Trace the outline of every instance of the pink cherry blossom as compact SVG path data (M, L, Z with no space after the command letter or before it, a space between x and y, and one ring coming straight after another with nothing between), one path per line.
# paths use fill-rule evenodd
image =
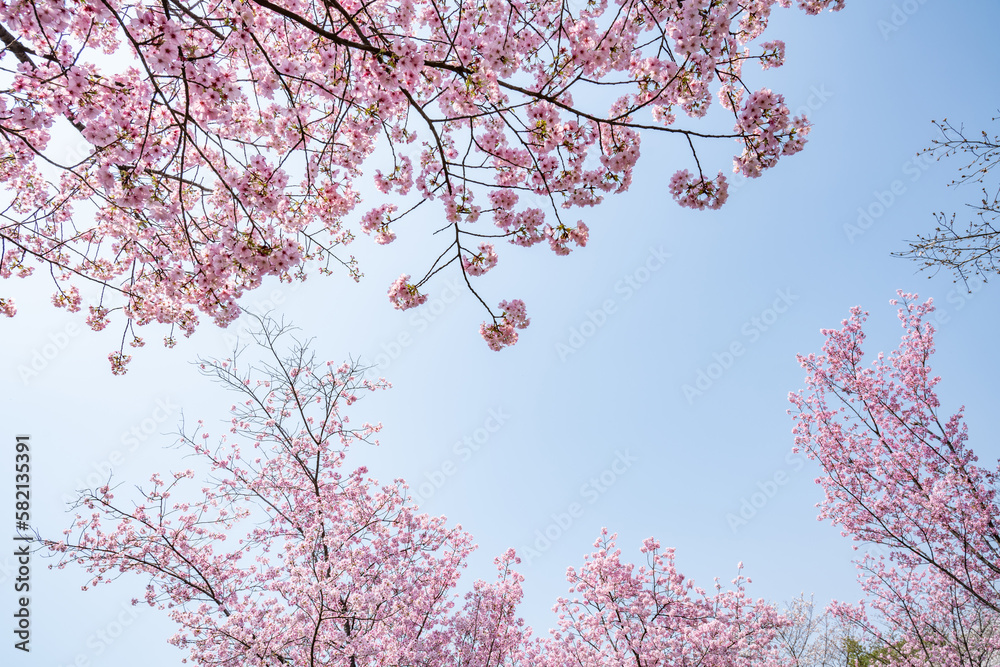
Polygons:
M417 287L410 283L410 276L405 274L399 277L391 286L388 293L390 300L395 308L404 310L418 306L426 302L427 296L419 293Z
M668 188L680 205L696 209L718 209L728 200L728 183L721 171L714 180L697 179L686 169L673 174Z
M72 311L94 307L108 311L90 324L122 326L125 341L135 328L157 324L189 336L206 319L223 328L240 316L242 299L271 276L287 282L340 266L356 281L362 276L355 258L342 252L361 230L379 244L392 243L411 211L430 211L444 247L415 257L429 266L417 286L441 271L492 265L502 240L523 248L545 242L559 256L588 243L588 226L563 221L567 209L589 207L630 188L644 133L662 132L678 150L677 166L656 166L670 174L671 193L682 206L716 209L726 201L726 180L702 174L704 146L736 140L735 169L754 177L803 147L808 121L789 118L784 97L750 81L785 60L783 41L767 38L771 11L791 0L584 3L423 0L318 3L311 0L191 2L19 0L0 4L5 46L0 54L11 79L0 94L0 174L8 220L0 233L0 278L27 277L39 265L54 282L54 304ZM734 120L733 134L707 135L698 125L717 98ZM367 176L385 198L361 209L360 180ZM463 244L469 234L492 245L494 251L477 262ZM843 0L799 0L805 13L842 9ZM83 303L75 289L89 283L104 287L96 302ZM408 296L393 305L418 305ZM755 74L743 65L758 60Z
M525 303L521 300L516 299L511 301L500 301L501 316L498 318L494 317L493 323L482 322L480 330L482 336L491 350L498 351L504 347L515 344L519 338L516 329L524 329L529 325L530 319L526 317Z
M933 301L918 302L916 295L900 292L896 301L904 334L898 347L887 356L879 354L870 365L863 364L866 313L855 307L840 329L824 330L824 353L798 357L807 372L806 390L791 394L796 447L820 464L822 475L818 480L826 494L819 513L856 541L881 548L859 559L860 579L869 601L858 605L838 603L832 609L845 622L863 631L876 645L887 648L904 665L987 665L1000 650L1000 635L994 630L1000 615L1000 574L998 568L1000 508L996 497L997 471L982 468L969 445L961 407L949 417L942 411L936 388L941 379L931 373L930 358L934 351Z
M624 559L614 537L604 530L580 568L568 569L569 597L556 601L557 627L546 637L537 637L517 614L524 596L518 556L509 548L494 560L497 578L462 586L461 575L475 546L471 535L442 517L431 517L414 506L404 479L382 485L350 461L357 446L376 445L381 424L354 424L345 410L367 393L388 387L384 380L366 380L362 366L318 362L311 351L297 343L285 352L288 328L263 319L254 333L268 359L255 364L240 356L225 360L201 360L201 372L241 396L232 407L229 432L212 437L202 420L180 436L192 468L150 474L147 483L137 487L112 480L79 496L76 516L61 538L42 541L60 558L57 567L81 567L89 574L84 589L107 583L137 587L133 602L166 612L178 628L170 643L186 652L185 660L201 666L330 665L369 667L392 665L507 667L605 667L609 665L703 665L707 667L792 667L778 658L777 630L789 624L772 605L750 598L740 564L731 589L716 582L711 593L696 586L676 569L673 551L649 537L637 551L646 563L636 566ZM526 323L522 303L501 304L512 322Z
M496 266L498 260L493 244L483 243L479 245L479 253L469 256L463 254L462 259L463 268L469 275L476 276L480 276Z

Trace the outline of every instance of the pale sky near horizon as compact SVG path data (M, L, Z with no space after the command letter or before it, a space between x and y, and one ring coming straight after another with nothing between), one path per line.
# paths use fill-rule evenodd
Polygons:
M429 285L425 308L402 313L389 307L385 289L402 272L421 273L437 253L424 239L433 219L401 232L398 242L383 248L362 237L351 248L367 276L357 286L343 275L313 276L299 288L271 283L243 302L255 311L271 307L314 339L319 356L339 361L353 355L375 363L394 388L368 396L347 412L356 421L382 421L381 447L356 453L381 482L404 477L422 497L421 507L462 525L479 543L463 582L493 577L492 560L510 546L522 554L525 598L520 614L542 635L556 622L550 606L566 592L565 569L580 565L604 526L617 533L624 556L638 562L641 540L651 535L676 550L679 570L704 587L734 578L739 560L753 581L750 594L781 603L805 591L821 603L860 598L849 541L817 517L817 465L793 454L787 393L801 389L805 375L794 356L821 350L820 328L837 327L854 304L870 311L868 357L897 346L900 329L890 300L898 288L936 299L940 322L933 368L943 379L938 391L948 415L965 404L972 446L990 469L1000 455L996 341L1000 295L992 282L969 294L945 272L928 277L911 261L890 256L918 234L934 229L933 211L957 212L980 195L974 184L949 189L961 160L930 161L916 156L936 135L932 118L996 132L999 4L988 1L849 2L842 12L807 18L801 11L779 10L767 35L787 41L786 66L752 76L753 83L782 92L793 110L808 109L813 126L806 149L755 180L738 185L720 212L684 211L671 202L665 184L675 169L688 166L685 146L657 138L646 139L631 190L581 214L591 229L590 244L563 259L542 248L502 248L499 266L480 283L488 301L523 297L532 322L514 348L492 353L477 334L483 316L471 295L453 289L450 274ZM106 358L121 332L94 333L48 303L48 285L40 281L5 281L0 292L18 298L18 316L0 321L4 353L3 438L29 432L33 445L33 519L54 533L69 525L63 498L110 464L127 487L159 469L188 467L166 433L201 418L221 432L232 397L200 377L191 363L198 355L226 355L234 332L206 327L168 351L154 343L164 334L151 330L125 378L111 377ZM37 556L32 564L32 653L26 658L11 648L12 557L0 555L0 606L8 639L0 652L4 664L46 667L131 665L138 655L149 667L176 667L185 655L165 643L175 629L164 613L120 605L142 594L145 582L134 576L82 593L83 571L48 571ZM699 154L711 172L729 171L733 147L726 143ZM22 373L40 353L37 375ZM6 488L12 499L11 453Z

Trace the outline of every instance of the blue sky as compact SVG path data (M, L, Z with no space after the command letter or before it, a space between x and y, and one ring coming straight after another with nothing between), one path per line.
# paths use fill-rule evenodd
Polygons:
M787 65L752 79L783 93L792 109L807 107L814 126L806 149L754 181L739 185L720 212L683 211L671 202L664 186L675 169L689 166L683 145L648 137L631 191L583 214L592 232L589 246L563 259L542 248L504 250L497 269L480 280L487 301L523 297L533 322L513 349L492 353L477 335L482 316L469 293L453 298L448 275L430 285L424 309L402 313L388 307L385 289L401 272L420 273L437 253L424 239L435 223L432 212L383 249L361 238L353 248L367 277L361 282L315 276L297 289L273 283L245 301L249 308L277 307L326 358L362 357L377 363L394 389L367 397L351 415L384 422L380 446L358 456L381 481L404 477L416 488L454 470L420 505L472 531L480 547L469 563L468 578L493 577L492 559L509 547L539 551L522 565L526 595L521 614L542 634L555 621L549 607L566 592L565 567L579 565L603 526L619 533L622 552L635 559L642 539L651 535L677 550L679 569L702 585L733 578L742 559L754 595L780 602L805 592L820 601L858 599L850 542L816 517L817 466L792 454L787 395L804 382L794 354L820 351L823 327L836 327L854 304L870 311L869 356L896 346L900 330L890 300L899 288L933 297L943 314L934 363L946 412L965 404L972 445L989 468L998 457L994 350L1000 297L992 283L969 295L944 272L928 278L912 261L890 257L910 239L933 228L932 211L959 211L979 194L975 186L947 188L961 162L920 160L917 155L937 134L930 120L948 118L978 133L998 114L995 33L1000 7L994 2L849 2L843 12L815 17L781 10L768 33L787 42ZM3 289L18 298L19 316L0 323L4 343L4 433L31 433L34 445L33 508L38 526L55 533L69 524L61 502L88 474L114 461L115 476L139 482L156 469L187 467L168 443L179 418L224 421L230 398L187 365L197 354L225 355L233 332L206 328L171 351L147 345L123 379L109 376L106 357L117 336L111 329L96 335L48 304L44 282L13 281ZM168 619L148 609L124 617L120 604L141 592L144 582L132 577L84 594L79 570L47 571L36 558L33 574L34 651L26 665L128 665L140 651L149 665L177 666L184 655L164 644L174 629ZM47 344L66 344L27 382L18 373ZM698 396L683 390L719 360L727 366ZM712 171L730 169L731 145L705 150ZM731 520L756 493L770 494L744 525ZM0 559L2 608L13 608L8 560ZM873 217L858 235L859 210Z

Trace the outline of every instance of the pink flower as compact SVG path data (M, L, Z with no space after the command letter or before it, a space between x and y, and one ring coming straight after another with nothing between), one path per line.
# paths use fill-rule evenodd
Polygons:
M509 302L501 301L499 305L502 312L502 317L491 324L483 322L480 327L480 333L490 348L495 351L499 351L504 347L513 345L518 341L518 334L515 329L524 329L531 323L527 316L524 302L518 298Z
M493 245L488 243L482 243L479 247L479 253L472 256L462 256L462 263L464 270L470 275L481 276L497 265L497 256Z
M784 62L784 42L765 34L774 8L793 5L792 0L578 3L570 17L562 3L459 2L446 12L430 0L403 0L375 5L353 29L376 50L363 53L288 15L239 2L218 4L202 19L157 3L21 2L3 3L3 19L35 55L10 68L0 100L0 125L8 129L0 180L13 197L4 224L0 278L27 276L39 265L60 274L53 303L74 312L83 307L75 288L85 284L122 297L125 328L156 323L191 335L205 317L224 327L238 317L242 298L274 276L285 282L344 269L356 281L362 274L355 257L340 252L361 230L381 246L396 242L402 217L423 219L411 228L444 246L424 256L462 264L465 276L479 276L497 266L491 244L466 249L459 240L496 236L523 248L546 242L558 256L590 242L586 223L567 224L569 210L599 205L607 195L629 190L645 135L681 134L702 164L714 155L710 145L731 140L695 127L716 100L737 116L735 169L752 178L803 148L809 123L790 116L780 94L754 89L745 63L757 59L766 70ZM669 188L681 206L716 209L726 201L726 181L706 178L675 176ZM54 129L69 122L79 138L58 165L50 162ZM411 308L423 299L415 289L397 284L389 297L396 308ZM807 14L843 7L843 0L798 0ZM498 340L511 341L516 333L497 316L487 326ZM358 181L373 176L377 201L363 205ZM334 32L344 16L336 12L312 17ZM86 319L95 330L107 327L107 312L99 309ZM477 224L484 212L501 231L487 235ZM287 11L309 15L312 4L292 2ZM605 84L610 97L585 92Z
M688 170L682 170L675 173L670 182L669 189L675 200L682 206L697 209L718 209L728 200L728 183L724 175L720 171L715 179L707 181L702 178L696 179Z
M427 301L427 296L420 294L416 286L409 283L410 277L407 273L399 277L389 288L388 293L391 302L396 309L406 310L420 305Z
M785 53L785 44L781 39L768 42L764 42L761 46L764 52L761 57L761 63L762 69L768 69L774 67L779 67L784 63Z
M109 323L108 316L108 309L100 306L89 306L90 315L86 319L86 323L95 331L102 331Z
M131 356L119 351L108 354L108 358L111 364L111 370L114 375L124 375L127 371L127 365L131 360Z

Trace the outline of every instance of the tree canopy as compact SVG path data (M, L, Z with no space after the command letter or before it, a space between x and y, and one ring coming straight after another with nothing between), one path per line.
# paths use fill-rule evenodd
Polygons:
M173 345L175 331L191 334L205 315L224 327L240 315L239 299L269 275L292 281L340 265L357 280L361 269L342 249L361 231L382 244L392 242L405 216L426 205L438 206L441 252L422 269L406 268L388 290L393 307L406 309L423 303L422 287L441 270L457 271L487 311L480 333L494 350L513 343L528 320L522 300L480 297L471 280L498 264L498 241L526 247L545 242L558 256L587 243L590 230L569 211L598 204L605 195L629 188L644 132L672 135L680 152L668 188L679 205L715 209L727 199L727 181L719 165L702 165L697 148L713 141L735 142L734 170L753 178L803 147L810 126L804 117L792 117L782 94L753 84L753 69L781 66L786 49L780 39L761 41L775 6L789 7L792 0L596 0L577 7L562 0L223 0L106 1L18 0L0 6L0 63L5 74L0 92L0 180L6 192L0 236L0 277L27 276L40 267L54 282L53 304L73 311L88 310L87 323L99 331L119 313L123 345L110 356L115 373L125 372L125 343L143 344L138 328L155 322L169 326L165 344ZM369 174L386 199L362 203L359 181L370 157L382 163ZM843 7L843 0L798 0L808 14ZM714 98L732 120L720 126L705 119ZM82 149L60 154L57 137L71 137ZM17 309L10 298L0 301L0 311L11 317ZM79 291L86 283L100 287L91 301Z

